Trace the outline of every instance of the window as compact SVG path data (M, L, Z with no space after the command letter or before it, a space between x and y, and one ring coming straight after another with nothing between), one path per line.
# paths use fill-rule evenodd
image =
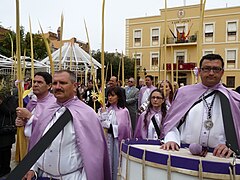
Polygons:
M213 42L213 38L214 26L213 24L205 24L205 42Z
M135 30L134 33L134 46L141 46L141 38L142 34L141 30Z
M205 50L204 53L204 55L211 54L215 53L211 50Z
M185 59L185 52L177 52L176 55L176 60L178 64L183 63L184 63Z
M139 53L135 53L137 54L133 54L133 58L134 58L136 62L136 66L138 67L141 66L141 54Z
M151 38L153 47L154 46L159 45L159 28L156 28L152 29L152 37Z
M226 67L229 69L235 68L236 66L236 53L237 55L236 50L227 50L227 62Z
M235 88L235 77L233 76L227 76L226 79L226 84L228 88Z
M159 61L158 63L159 56L158 53L152 53L151 56L151 69L156 69L154 70L158 69L158 65Z
M236 41L237 39L237 22L227 22L227 40L230 41Z

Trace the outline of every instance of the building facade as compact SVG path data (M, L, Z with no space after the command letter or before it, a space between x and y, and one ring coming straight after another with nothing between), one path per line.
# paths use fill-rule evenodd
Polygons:
M211 53L216 53L221 55L225 62L225 72L222 78L222 82L230 88L234 88L240 85L240 57L239 53L240 43L240 21L240 6L216 9L206 10L204 12L203 27L199 28L201 23L200 12L200 5L193 5L189 6L185 6L165 9L160 9L160 15L154 16L126 19L126 55L131 58L135 58L138 69L138 76L143 77L144 75L143 70L145 70L147 74L153 75L156 83L165 77L169 80L179 81L177 83L191 84L197 82L197 78L194 72L200 61L200 56ZM202 36L201 45L199 45L198 38ZM202 29L202 34L198 31ZM166 34L166 44L165 41L165 32Z

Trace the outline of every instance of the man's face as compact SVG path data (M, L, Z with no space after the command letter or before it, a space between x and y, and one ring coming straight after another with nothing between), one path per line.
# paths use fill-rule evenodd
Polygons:
M92 82L88 82L88 87L90 90L93 86L93 83Z
M34 78L33 85L33 93L39 98L46 97L44 96L48 94L48 91L51 87L50 83L49 85L47 84L46 83L43 77L38 75L37 74Z
M221 77L223 76L224 72L223 68L222 70L222 65L221 61L217 59L218 60L211 60L204 59L202 63L202 67L199 69L199 73L203 84L204 85L208 87L211 87L217 84L221 81Z
M146 78L145 79L146 84L148 87L152 85L152 80L148 77Z
M74 97L76 89L76 83L72 82L71 83L70 76L67 72L60 72L62 73L58 73L54 74L53 79L53 86L52 84L53 92L54 96L56 97L58 102L64 102Z
M111 77L109 81L109 86L112 87L116 87L117 85L116 77Z
M130 78L128 81L128 86L130 87L134 86L134 79Z

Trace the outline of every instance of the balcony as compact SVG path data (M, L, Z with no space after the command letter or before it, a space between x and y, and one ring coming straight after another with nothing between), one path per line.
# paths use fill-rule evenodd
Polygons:
M196 63L179 63L178 66L178 70L192 70L196 67ZM171 63L167 63L166 66L167 71L170 71L171 69ZM173 63L173 70L176 70L176 63Z
M178 37L180 38L175 37L177 38L171 37L167 37L167 46L172 45L170 46L174 45L178 46L179 45L196 45L197 43L197 35L192 35L187 38L185 37Z

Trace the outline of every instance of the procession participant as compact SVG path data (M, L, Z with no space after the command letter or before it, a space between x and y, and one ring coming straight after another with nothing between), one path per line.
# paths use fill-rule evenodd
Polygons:
M179 88L178 92L166 116L163 126L162 135L165 136L165 144L160 147L166 150L179 150L180 143L190 144L197 143L202 146L208 148L214 148L213 155L219 157L230 157L233 152L232 150L238 150L240 143L240 125L239 121L240 117L240 96L235 92L224 87L220 82L224 72L224 62L221 56L217 54L209 54L201 57L199 72L202 82L197 84L186 86ZM231 117L227 119L226 114L227 108L229 113ZM232 127L228 128L231 123ZM232 133L230 137L228 133ZM234 140L236 142L230 142Z
M128 81L128 85L125 89L126 95L126 107L129 111L131 119L132 128L133 132L134 132L136 124L137 106L138 97L139 93L139 88L138 90L135 86L135 82L134 78L130 77Z
M149 102L148 101L149 96L154 89L156 89L156 87L152 85L153 81L153 76L149 75L148 74L145 78L146 86L144 86L140 89L139 93L138 104L138 109L140 112L144 111L145 105L146 107ZM141 111L141 107L142 105L143 109L142 111Z
M173 98L174 93L173 90L172 84L167 80L164 80L160 82L160 88L163 92L164 88L164 85L166 89L165 100L167 107L167 109L169 109L171 105Z
M126 108L125 107L125 103L123 94L120 88L121 87L114 87L109 89L107 95L108 99L107 108L106 110L102 109L100 109L100 118L102 126L108 130L107 139L107 141L109 149L109 157L111 166L112 178L114 180L118 179L117 178L117 173L119 154L119 150L120 144L123 139L131 138L131 121L128 109Z
M21 126L25 125L24 131L25 135L25 136L30 137L31 135L32 129L36 122L38 118L42 113L42 112L45 107L50 105L56 101L56 100L53 94L51 93L50 92L52 84L52 77L49 73L45 72L38 72L34 74L33 88L33 93L36 95L37 99L31 99L26 108L21 108L19 107L16 109L17 113L16 126Z
M149 97L149 100L150 102L146 111L142 113L139 117L135 132L135 138L144 139L159 139L160 132L160 128L162 124L162 120L165 116L167 111L163 91L159 90L160 89L156 89L152 91Z
M72 180L81 180L85 179L92 180L107 180L111 179L110 174L110 169L106 142L101 125L94 110L76 97L76 77L73 72L66 70L61 70L54 73L52 87L54 95L56 98L56 102L42 111L45 112L39 117L31 136L29 145L31 149L52 126L67 109L69 110L73 118L63 129L52 142L51 144L33 166L29 172L24 176L29 180L34 176L35 172L40 176L53 179Z

